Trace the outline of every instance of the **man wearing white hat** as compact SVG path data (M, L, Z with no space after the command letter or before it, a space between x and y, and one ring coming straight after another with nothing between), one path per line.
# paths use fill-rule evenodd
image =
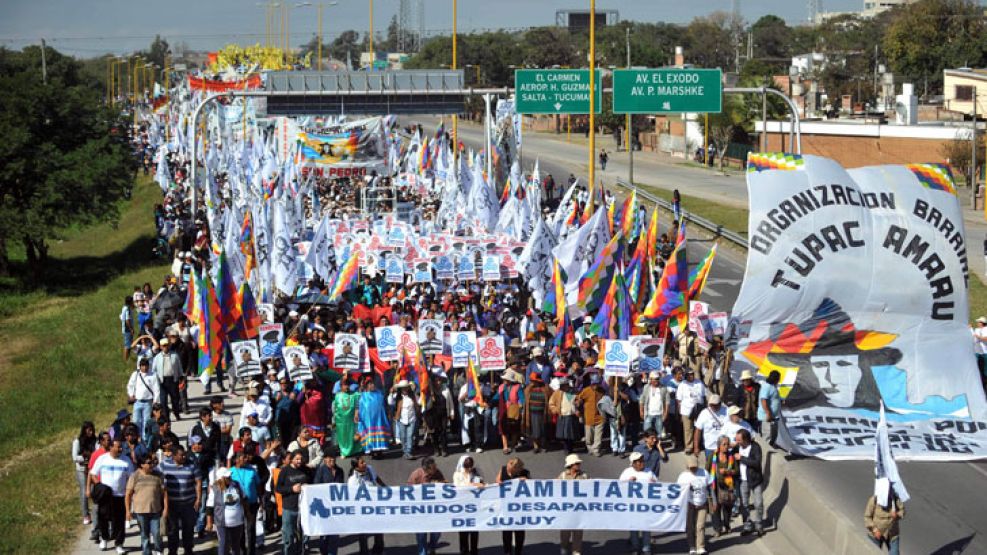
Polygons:
M634 452L629 456L630 466L623 470L619 478L620 481L633 481L645 484L658 482L657 477L649 470L645 470L644 457L640 452ZM632 549L639 554L647 554L651 553L651 532L643 531L631 530L629 539Z
M707 459L715 452L718 440L727 421L727 409L722 405L720 395L714 394L709 396L707 405L700 413L695 422L695 435L694 442L696 454L702 448L705 452Z
M737 393L735 402L740 411L740 417L753 427L758 425L757 412L759 401L760 385L755 381L751 370L745 370L741 373L740 380L740 385L737 389Z
M591 325L593 322L593 318L589 316L585 316L583 319L583 325L575 330L574 335L578 344L582 344L583 340L589 339L591 333L590 330Z
M665 387L661 385L659 372L653 370L649 375L648 383L644 385L639 398L640 415L643 423L643 430L653 429L660 439L663 431L663 423L668 414L667 391Z
M727 417L727 421L721 429L720 436L725 436L729 438L732 445L735 441L736 434L740 429L745 429L754 436L754 431L750 424L741 417L742 411L739 406L731 406L726 409Z
M560 553L563 555L580 555L582 546L583 533L582 530L562 530L560 533ZM561 480L585 480L589 479L588 474L581 470L582 461L577 454L568 454L565 459L565 468L556 479Z

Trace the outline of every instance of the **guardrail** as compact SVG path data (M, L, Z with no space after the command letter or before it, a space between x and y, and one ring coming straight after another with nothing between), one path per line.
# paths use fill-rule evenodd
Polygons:
M744 249L748 249L748 242L745 237L731 230L725 228L721 225L702 217L682 209L681 212L686 221L696 225L712 233L716 237L721 237L739 247ZM622 179L617 179L617 184L627 189L636 191L637 195L656 204L669 211L673 211L671 203L644 190Z

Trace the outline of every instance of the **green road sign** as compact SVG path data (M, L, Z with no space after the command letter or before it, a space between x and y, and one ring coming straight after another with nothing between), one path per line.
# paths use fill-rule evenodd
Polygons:
M613 70L613 112L621 114L652 114L689 112L698 113L718 113L722 111L722 89L721 70L717 69L637 69Z
M589 69L523 69L515 71L515 84L516 112L524 114L589 114ZM602 102L602 87L601 72L596 69L594 113L600 113Z

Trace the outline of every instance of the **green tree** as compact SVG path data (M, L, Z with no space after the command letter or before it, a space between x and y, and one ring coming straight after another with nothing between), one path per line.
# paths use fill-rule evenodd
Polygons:
M40 48L31 46L20 52L0 48L0 124L0 191L0 273L10 274L8 250L10 240L23 243L32 277L41 279L47 259L49 241L56 239L69 227L114 220L118 215L118 203L129 191L136 163L130 153L125 121L103 104L103 90L82 77L79 63L51 48L46 49L48 82L42 84Z
M368 41L365 35L361 40L361 35L358 31L352 30L346 30L339 35L328 47L329 56L334 59L344 61L350 59L355 66L359 61L360 53L367 51ZM328 50L324 46L324 53Z
M709 142L716 148L716 157L718 168L722 170L727 148L731 142L746 142L747 138L744 126L749 116L743 101L737 95L727 95L723 97L722 113L708 114L708 134ZM700 115L699 124L704 133L707 133L707 118Z
M529 30L524 34L521 40L521 46L523 53L523 65L542 68L554 65L576 67L581 65L577 58L573 38L565 28L553 27L537 27Z
M883 39L883 47L893 71L905 79L912 80L927 80L931 90L942 92L942 74L944 69L964 66L971 67L982 67L987 61L987 25L984 21L982 7L977 3L967 0L922 0L916 3L895 10L892 21Z
M155 80L159 77L162 71L166 66L166 59L170 54L170 50L169 43L159 35L157 34L147 50L137 52L144 60L157 65L154 69Z
M741 28L741 22L735 19L733 15L722 12L714 12L708 16L695 18L687 27L686 36L688 46L686 62L692 63L699 67L729 69L734 67L737 38Z

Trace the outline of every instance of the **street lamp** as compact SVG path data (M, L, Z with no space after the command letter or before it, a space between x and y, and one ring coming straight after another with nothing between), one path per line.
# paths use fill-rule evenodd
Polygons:
M274 23L274 10L282 5L278 2L266 2L264 3L256 3L255 6L265 8L265 47L269 49L272 45L272 30Z
M324 40L323 29L323 10L325 6L331 7L339 4L334 0L329 2L319 2L314 4L311 2L302 2L295 5L295 8L315 5L317 8L317 14L318 36L316 69L321 72L322 58L322 49Z

